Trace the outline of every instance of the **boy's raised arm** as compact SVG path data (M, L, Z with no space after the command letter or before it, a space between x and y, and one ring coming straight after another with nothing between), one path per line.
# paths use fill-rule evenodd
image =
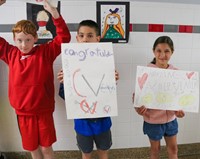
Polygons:
M51 6L50 3L46 0L44 0L44 9L48 11L52 16L55 20L56 19L60 17L60 15L57 9L57 8Z
M4 4L6 1L7 0L0 0L0 5Z

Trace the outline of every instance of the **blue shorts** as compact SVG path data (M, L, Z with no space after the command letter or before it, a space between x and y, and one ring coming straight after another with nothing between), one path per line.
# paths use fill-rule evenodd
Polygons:
M148 134L146 135L150 138L149 139L157 141L162 139L163 136L168 137L176 135L178 132L178 124L177 119L174 120L168 123L162 124L151 124L144 121L143 128L143 130L144 134Z
M112 144L112 142L111 131L109 130L107 131L102 133L98 135L89 136L85 136L77 133L77 137L76 135L77 140L77 144L80 150L84 153L91 153L93 149L93 144L95 141L96 147L99 150L109 150Z

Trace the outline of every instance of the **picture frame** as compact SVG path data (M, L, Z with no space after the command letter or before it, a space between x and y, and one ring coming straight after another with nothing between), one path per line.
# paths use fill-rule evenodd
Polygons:
M99 26L101 39L102 42L124 43L127 43L129 39L129 17L130 3L128 2L122 2L116 1L118 2L110 1L97 1L96 5L97 9L97 22Z
M43 5L40 5L32 3L27 3L27 19L32 21L36 26L37 27L38 41L37 40L36 44L40 44L45 43L52 40L56 35L56 28L53 23L52 18L52 16L44 9ZM59 13L60 13L60 2L59 0L57 8Z

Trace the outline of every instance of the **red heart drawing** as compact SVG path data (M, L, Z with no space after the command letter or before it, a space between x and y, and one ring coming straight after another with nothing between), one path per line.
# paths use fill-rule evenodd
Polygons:
M189 72L191 73L186 73L187 78L190 79L194 74L194 72Z
M149 74L145 73L141 76L143 77L138 77L138 81L140 89L142 90L145 83L148 77L148 75Z

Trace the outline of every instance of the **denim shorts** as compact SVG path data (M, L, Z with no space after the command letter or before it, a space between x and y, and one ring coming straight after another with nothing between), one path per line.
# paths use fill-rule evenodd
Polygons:
M96 145L96 148L99 150L109 150L112 144L112 142L111 131L109 130L107 131L102 133L98 135L89 136L85 136L77 133L77 137L76 135L77 140L77 144L80 150L84 153L91 153L93 149L93 143L97 144Z
M151 124L144 121L143 128L143 130L144 134L148 134L146 135L150 138L149 139L157 141L162 139L163 136L168 137L170 137L176 135L178 132L178 124L177 119L174 119L174 120L168 123L162 124Z

